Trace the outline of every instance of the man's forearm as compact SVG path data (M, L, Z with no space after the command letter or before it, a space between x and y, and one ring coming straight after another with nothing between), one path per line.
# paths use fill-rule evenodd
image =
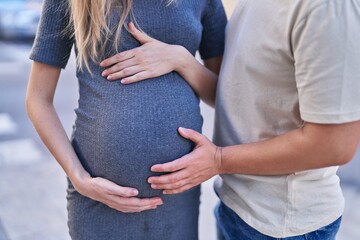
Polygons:
M303 128L297 129L287 133L262 142L232 146L222 148L220 173L227 174L273 175L281 175L301 171L339 165L344 164L351 160L358 146L360 137L360 122L337 125L323 125L307 123Z
M244 144L220 148L216 146L207 138L194 130L181 128L178 130L181 136L194 142L196 146L192 152L176 160L167 163L154 165L151 169L153 172L168 173L160 176L149 177L148 181L154 189L163 189L165 194L176 194L187 190L205 181L218 174L237 174L260 175L283 175L301 171L345 164L352 159L360 141L360 121L350 123L334 125L330 125L306 123L303 128L297 129L271 139L256 143Z

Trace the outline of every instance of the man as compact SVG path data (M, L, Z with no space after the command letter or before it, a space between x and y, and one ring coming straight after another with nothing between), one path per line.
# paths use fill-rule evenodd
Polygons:
M269 0L240 0L227 27L226 48L217 90L215 131L214 138L215 145L194 130L179 128L181 136L195 142L196 146L193 152L173 162L151 167L154 172L173 172L159 177L148 178L153 188L164 189L165 194L173 194L184 191L220 173L214 187L221 200L216 212L220 239L316 239L327 240L334 239L339 227L344 206L344 201L336 172L339 165L345 164L352 159L360 140L360 66L360 0Z

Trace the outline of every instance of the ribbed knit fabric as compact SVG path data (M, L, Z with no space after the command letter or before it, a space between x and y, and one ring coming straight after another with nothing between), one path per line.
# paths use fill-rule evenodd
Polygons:
M193 146L191 142L180 137L176 129L181 126L201 131L202 121L199 106L199 100L189 85L175 72L156 78L129 85L123 85L118 81L111 82L100 76L103 70L98 63L89 62L93 75L85 71L77 71L80 95L78 108L75 110L77 117L72 138L72 144L83 165L91 175L103 177L123 186L130 186L139 189L140 197L161 196L160 191L152 190L147 182L148 176L155 175L149 171L153 164L168 162L178 158L191 151ZM74 190L73 186L69 182L68 195L69 227L72 238L77 240L145 239L184 240L197 239L200 188L196 187L184 193L171 196L162 196L165 203L156 210L141 213L125 214L82 196ZM198 50L204 59L222 55L223 51L226 17L220 0L177 0L168 6L166 0L134 0L133 7L136 22L141 29L151 36L166 43L182 45L193 54ZM69 32L63 31L68 23L65 0L45 0L43 12L39 29L30 58L35 61L63 68L66 66L73 43ZM124 28L120 43L120 51L131 49L140 45ZM108 45L102 61L116 52ZM119 18L119 13L114 10L110 24L115 24Z

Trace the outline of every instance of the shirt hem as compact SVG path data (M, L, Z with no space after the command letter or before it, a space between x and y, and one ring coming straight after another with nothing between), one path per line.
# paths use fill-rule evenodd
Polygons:
M323 124L338 124L352 122L360 120L360 111L344 113L322 113L324 114L318 113L313 113L300 111L302 120L309 122Z
M28 58L33 61L38 62L49 65L55 67L62 68L60 69L65 69L67 64L67 61L66 63L64 62L59 62L40 57L38 56L32 55Z
M276 230L272 227L271 229L264 227L264 225L260 223L255 219L248 213L242 210L238 205L234 199L237 196L231 196L235 194L231 194L232 190L227 186L223 183L220 187L216 182L215 185L215 189L219 197L223 203L234 211L244 222L257 231L265 235L276 238L282 238L293 237L306 234L317 230L332 223L343 215L344 205L340 208L333 214L325 219L324 219L316 224L301 229L297 229L289 228L280 230ZM223 182L222 178L219 180Z

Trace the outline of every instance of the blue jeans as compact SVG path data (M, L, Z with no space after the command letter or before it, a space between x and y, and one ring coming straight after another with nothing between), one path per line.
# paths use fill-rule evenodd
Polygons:
M221 202L216 206L215 213L217 224L218 240L275 240L279 239L288 240L335 240L336 235L339 229L341 221L341 217L332 223L313 232L307 233L308 234L293 237L281 238L275 238L268 236L264 235L248 225L231 209Z

